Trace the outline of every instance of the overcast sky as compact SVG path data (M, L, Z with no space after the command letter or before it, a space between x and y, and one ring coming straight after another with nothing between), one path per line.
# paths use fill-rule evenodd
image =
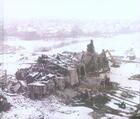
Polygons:
M4 15L5 19L20 18L47 18L52 19L50 18L57 19L79 19L83 20L102 19L123 19L131 20L140 19L140 0L4 0Z

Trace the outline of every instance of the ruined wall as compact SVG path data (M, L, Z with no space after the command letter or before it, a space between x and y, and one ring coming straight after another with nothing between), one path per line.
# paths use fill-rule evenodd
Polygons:
M47 89L45 85L46 84L37 84L39 85L35 84L29 84L28 86L29 90L28 88L29 92L29 94L30 98L35 99L41 99L45 94L46 96L47 90Z
M69 73L70 77L70 85L72 86L78 84L79 82L77 71L77 69L75 68L68 68Z

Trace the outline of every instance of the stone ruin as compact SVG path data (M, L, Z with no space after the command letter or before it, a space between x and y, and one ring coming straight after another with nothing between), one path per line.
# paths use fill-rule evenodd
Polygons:
M66 88L73 87L81 85L81 82L88 80L91 76L96 77L95 84L94 86L96 87L96 81L99 82L98 79L99 75L110 70L108 62L108 60L104 51L104 49L101 54L97 54L95 51L93 41L91 40L90 44L87 45L87 51L85 52L78 53L68 52L64 52L60 54L49 56L45 55L41 55L37 60L37 63L36 63L32 65L28 68L23 69L19 69L16 73L16 79L21 80L26 82L28 86L28 94L30 98L35 99L41 99L43 96L48 95L56 91L57 90L63 90Z

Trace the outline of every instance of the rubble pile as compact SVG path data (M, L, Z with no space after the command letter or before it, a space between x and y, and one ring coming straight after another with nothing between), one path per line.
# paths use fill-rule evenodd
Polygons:
M69 53L69 55L64 55L67 53L63 53L63 55L61 54L56 55L58 56L52 56L50 57L43 55L39 57L36 64L31 66L31 67L25 69L21 69L16 72L16 77L18 80L22 80L27 82L29 89L31 92L35 91L37 95L42 95L40 96L34 96L36 97L38 98L43 96L44 95L49 94L53 92L58 89L61 90L62 90L66 87L71 86L73 86L79 83L79 81L76 69L77 60L75 58L74 60L70 57L73 57L74 53ZM30 96L34 98L33 94L33 93L31 93Z
M64 52L60 54L49 56L45 55L41 55L37 60L37 63L32 65L28 68L23 69L19 69L16 73L16 79L25 81L28 85L29 95L32 99L37 98L39 99L47 94L51 94L57 90L63 90L70 87L78 86L82 83L80 82L86 81L84 84L86 85L90 83L91 81L89 80L92 80L92 82L95 82L91 87L96 87L97 82L100 82L94 79L100 78L99 77L100 73L104 73L110 70L107 58L104 49L101 54L96 54L94 47L92 39L91 42L87 47L87 51L85 52L78 53L68 52ZM97 78L92 78L95 77Z

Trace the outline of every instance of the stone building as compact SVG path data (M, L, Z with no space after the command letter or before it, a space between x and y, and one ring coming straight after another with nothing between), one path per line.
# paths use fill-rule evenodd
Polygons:
M31 98L35 99L35 98L39 99L45 95L50 94L55 91L58 90L63 90L66 88L80 85L82 81L88 81L89 77L92 73L92 77L97 77L95 78L90 78L91 80L89 82L93 81L95 83L89 83L90 84L94 84L95 87L97 81L98 84L97 78L99 78L99 74L101 73L101 68L103 72L104 71L108 71L109 70L108 61L104 52L104 50L101 54L97 54L95 51L93 41L91 40L90 44L87 45L87 51L85 52L80 53L64 52L61 54L53 55L51 56L43 55L38 58L37 63L28 68L24 69L21 69L16 72L16 77L18 80L22 80L26 81L28 85L29 95ZM96 78L95 82L94 81Z

